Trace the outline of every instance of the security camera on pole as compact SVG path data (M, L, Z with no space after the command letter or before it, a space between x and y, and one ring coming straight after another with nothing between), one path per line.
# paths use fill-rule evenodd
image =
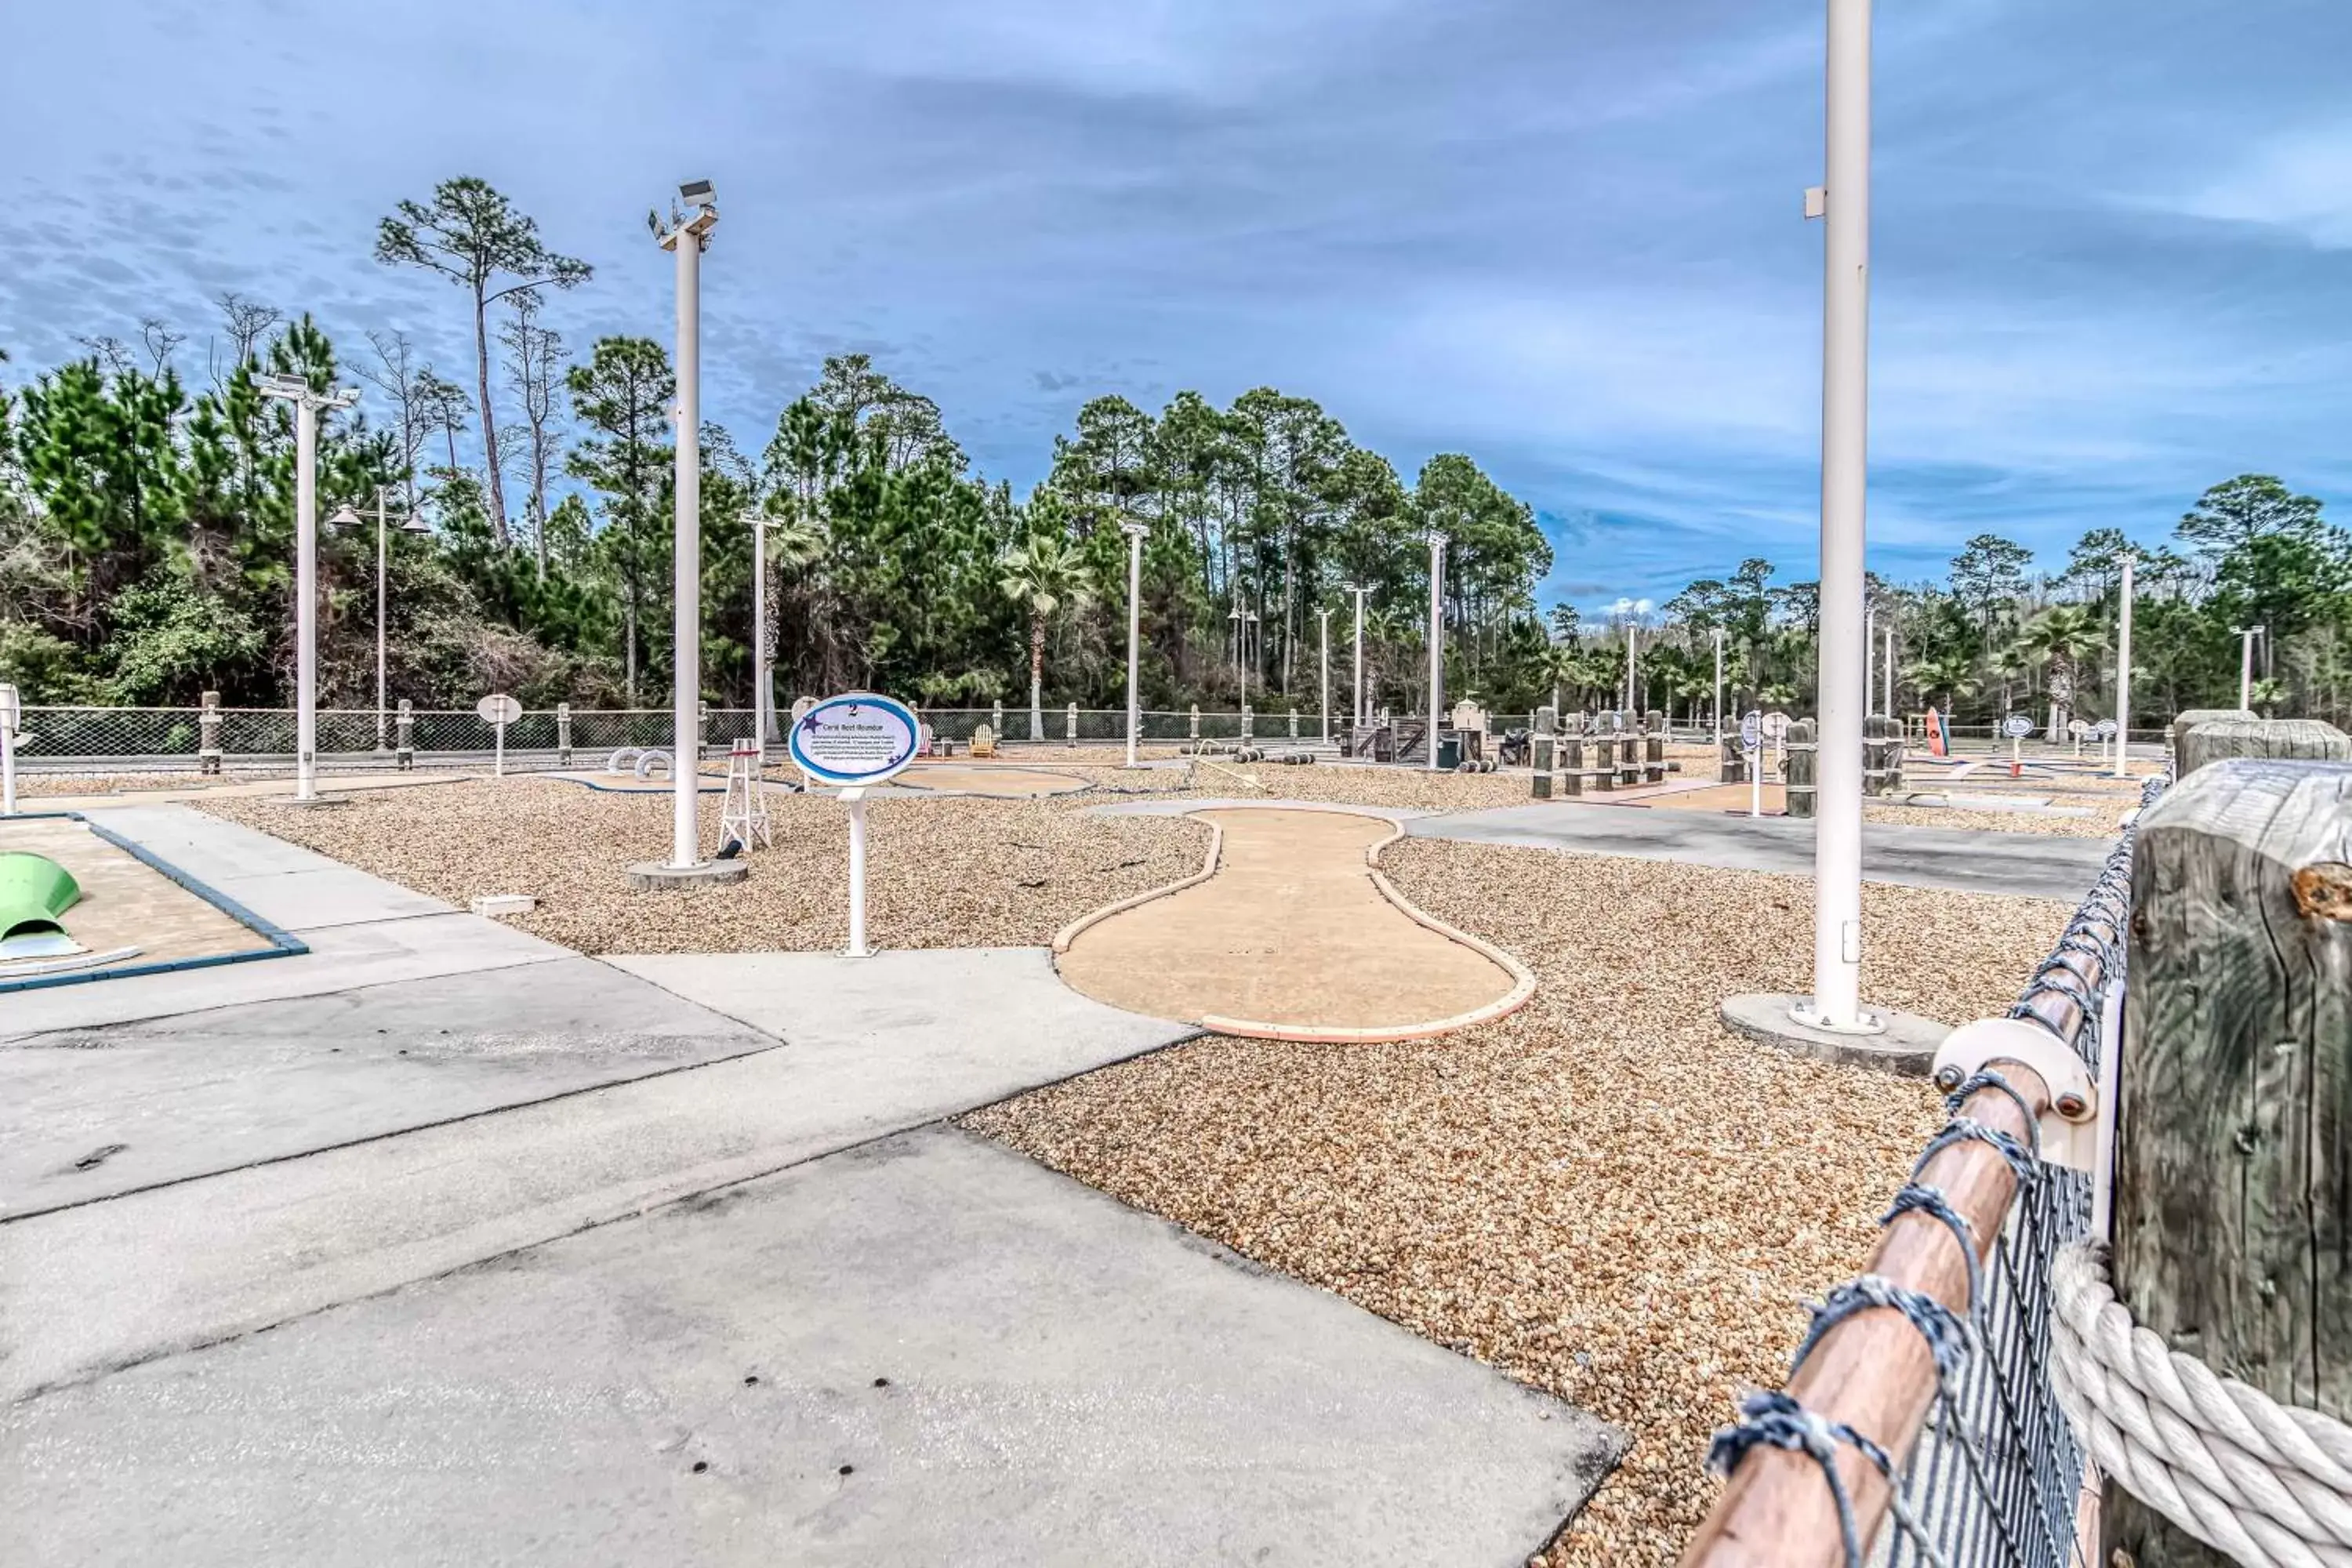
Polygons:
M387 506L390 487L375 486L376 571L375 722L375 750L380 753L387 752L386 637L388 582L388 534L392 528ZM365 520L348 503L330 517L328 526L338 531L354 531L365 525ZM413 534L429 534L432 529L412 510L399 518L398 531Z
M749 873L744 860L700 860L698 811L700 730L699 645L699 259L719 217L709 181L692 181L680 185L679 195L688 211L674 211L669 226L652 220L660 247L674 252L677 261L677 315L676 376L677 388L674 539L674 662L673 837L669 860L629 868L631 886L647 888L740 880Z
M317 431L320 410L349 408L359 400L357 390L317 391L301 376L272 374L256 377L256 387L263 395L285 400L295 405L297 437L297 781L292 804L309 806L321 802L316 792Z

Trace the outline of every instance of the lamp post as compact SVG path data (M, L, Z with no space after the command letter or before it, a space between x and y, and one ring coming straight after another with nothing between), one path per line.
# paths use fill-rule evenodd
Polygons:
M387 541L389 527L388 500L390 487L375 486L376 562L375 749L380 753L386 751L387 706L386 648L388 560ZM352 531L364 525L364 521L352 505L345 504L328 519L330 528ZM431 529L412 509L403 514L398 524L401 532L429 535Z
M2257 625L2231 628L2233 634L2242 637L2242 653L2240 706L2242 710L2251 710L2251 694L2253 643L2256 637L2264 635L2265 627Z
M2128 552L2117 555L2121 570L2116 694L2116 731L2113 777L2126 778L2126 759L2130 700L2132 616L2134 595L2134 558Z
M1426 741L1428 771L1438 771L1438 742L1442 701L1443 650L1442 598L1444 552L1449 539L1444 533L1433 531L1426 536L1430 551L1429 647L1429 705Z
M1890 718L1895 717L1896 694L1895 653L1895 627L1891 624L1884 632L1884 657L1882 662L1884 687L1885 714Z
M356 389L317 392L300 376L266 374L256 378L257 389L264 395L284 399L295 405L297 434L297 579L296 591L298 752L295 801L306 804L316 801L316 700L317 432L320 410L348 408L359 399Z
M1321 716L1321 740L1327 743L1330 741L1328 630L1329 608L1324 607L1317 610L1319 626L1319 669L1318 705Z
M1806 216L1825 215L1822 488L1813 994L1794 1013L1799 1023L1838 1032L1878 1032L1885 1026L1860 1006L1862 742L1866 646L1859 610L1864 605L1871 60L1872 0L1827 0L1825 153L1826 187L1807 192Z
M1138 734L1139 727L1139 600L1140 554L1150 526L1138 521L1123 521L1120 526L1129 543L1128 596L1127 723L1126 765L1130 768L1138 766Z
M718 217L713 190L708 180L683 184L678 193L693 212L656 231L659 245L675 253L677 303L676 378L677 389L674 537L674 659L673 841L669 869L688 871L700 864L698 824L699 668L699 261Z
M1629 616L1626 626L1625 711L1629 714L1638 713L1639 709L1636 693L1637 627L1636 622Z
M1353 671L1351 689L1352 717L1351 728L1362 726L1369 721L1370 710L1365 701L1363 680L1364 595L1370 591L1368 585L1350 584L1343 585L1354 597Z

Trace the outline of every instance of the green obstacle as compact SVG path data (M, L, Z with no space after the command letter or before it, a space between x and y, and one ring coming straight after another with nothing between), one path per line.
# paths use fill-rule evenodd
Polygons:
M63 867L43 856L24 852L0 853L0 955L6 955L8 945L25 938L58 938L66 935L60 919L82 896L75 879Z

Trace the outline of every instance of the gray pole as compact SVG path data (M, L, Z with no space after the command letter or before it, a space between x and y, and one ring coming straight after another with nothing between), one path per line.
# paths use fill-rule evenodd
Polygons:
M1823 398L1816 808L1814 990L1800 1021L1840 1031L1876 1030L1884 1026L1860 1009L1862 742L1867 692L1863 680L1865 521L1872 0L1828 0L1826 79L1826 219L1823 331Z
M754 566L752 603L753 626L753 708L754 731L761 750L762 763L771 731L769 719L771 694L768 669L769 652L765 603L764 511L755 510L752 515L754 540Z
M1127 730L1126 765L1130 768L1138 766L1138 733L1139 727L1139 574L1140 553L1149 525L1130 521L1120 525L1130 545L1128 592Z
M1320 630L1319 680L1318 703L1321 714L1321 739L1327 743L1330 739L1328 645L1328 608L1319 608L1318 612Z
M297 401L298 527L297 640L298 770L296 798L306 802L315 798L315 716L316 663L315 629L317 508L316 463L318 404L307 394Z
M1443 557L1447 540L1445 535L1433 531L1428 536L1430 553L1429 664L1429 708L1426 741L1428 771L1438 770L1438 735L1442 703L1443 648L1442 602Z
M698 293L700 255L717 215L714 206L704 206L663 240L677 256L677 321L676 371L678 394L675 477L674 562L674 656L673 845L669 866L682 870L698 865L699 620Z
M1717 756L1721 758L1723 740L1723 695L1725 629L1719 626L1715 628L1715 673L1713 703L1714 710L1714 739Z
M2239 706L2241 710L2251 710L2252 654L2254 637L2264 629L2257 625L2231 629L2242 637L2242 677Z
M387 491L387 487L376 486L378 536L375 672L376 694L376 752L385 751L386 723Z
M1368 723L1370 711L1363 689L1363 637L1365 585L1351 584L1348 586L1354 597L1354 628L1353 671L1351 689L1353 716L1352 724L1359 728Z
M2128 552L2117 557L2121 564L2120 603L2116 691L2116 721L2117 727L2113 775L2119 779L2126 777L2126 759L2130 699L2132 616L2134 591L2134 560Z

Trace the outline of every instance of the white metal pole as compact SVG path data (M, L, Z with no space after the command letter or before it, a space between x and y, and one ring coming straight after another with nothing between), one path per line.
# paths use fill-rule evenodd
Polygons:
M1436 771L1439 765L1438 744L1442 699L1443 642L1442 606L1443 557L1447 537L1433 531L1428 537L1431 556L1430 572L1429 634L1429 706L1426 741L1428 771Z
M1358 585L1350 587L1354 597L1353 674L1351 686L1355 726L1360 727L1369 722L1370 708L1366 702L1363 686L1363 642L1365 586Z
M674 564L674 660L673 844L670 867L683 870L698 863L698 783L699 619L698 275L704 232L698 218L687 223L671 237L677 258L677 382L678 393L675 478Z
M1895 627L1890 625L1883 633L1884 653L1882 667L1885 693L1884 713L1891 719L1895 714Z
M862 958L869 955L866 944L866 852L867 847L866 805L862 789L853 788L844 792L849 816L849 932L846 956Z
M2251 710L2252 657L2253 639L2262 629L2259 626L2236 628L2242 637L2242 663L2240 705L2241 710Z
M1630 714L1639 710L1636 694L1636 645L1637 630L1635 623L1629 618L1626 625L1625 710Z
M769 717L772 700L768 670L769 649L765 596L766 577L764 550L765 512L753 512L754 550L753 614L753 708L754 728L764 764L764 751L771 735Z
M1723 697L1725 628L1719 626L1715 628L1715 667L1713 705L1714 742L1717 758L1721 757L1723 740Z
M1825 151L1827 225L1824 274L1822 489L1820 587L1814 991L1801 1021L1846 1032L1879 1027L1860 1007L1862 758L1864 647L1859 646L1864 595L1872 0L1827 0Z
M0 815L15 816L17 808L15 751L17 727L21 712L20 699L14 686L0 685Z
M376 506L378 527L378 552L376 592L376 749L380 753L385 750L386 728L386 617L388 567L387 535L387 487L380 485L376 487Z
M1330 739L1328 634L1328 608L1319 608L1318 612L1319 624L1319 674L1318 702L1321 717L1321 740L1328 744Z
M1127 727L1126 765L1130 768L1138 766L1138 741L1139 726L1139 585L1140 554L1148 525L1130 521L1121 525L1130 542L1128 592Z
M1876 688L1874 658L1876 646L1876 636L1874 623L1874 608L1865 602L1864 649L1864 691L1866 715L1869 710L1869 705L1876 694Z
M503 754L506 722L502 719L494 725L494 778L503 778Z
M316 658L315 637L317 499L316 472L318 404L307 395L296 400L298 488L298 567L296 595L297 647L298 769L295 799L306 802L315 799L316 691Z
M2116 686L2116 744L2113 775L2119 779L2126 777L2126 754L2130 703L2130 684L2132 648L2132 616L2134 592L2134 560L2128 553L2118 556L2121 565L2120 606Z

